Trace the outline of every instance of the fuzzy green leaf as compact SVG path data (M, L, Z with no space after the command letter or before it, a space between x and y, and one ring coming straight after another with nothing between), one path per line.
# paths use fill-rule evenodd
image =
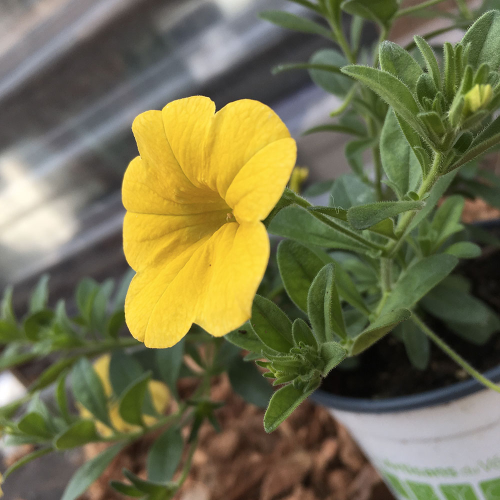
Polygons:
M149 480L159 483L166 483L171 480L181 460L184 446L184 443L180 429L176 427L171 427L156 439L149 452L147 460L147 468Z
M341 97L345 97L353 85L353 81L349 78L341 73L340 69L338 73L324 71L317 69L310 69L309 73L314 83L326 91L334 95ZM323 65L340 68L347 64L345 57L337 51L332 49L322 49L314 54L310 59L310 63L314 65Z
M283 11L269 10L271 11L266 11L260 12L259 17L264 20L268 21L280 27L287 29L306 33L319 35L332 40L333 36L330 30L319 24L306 18L300 17L291 13Z
M366 229L384 220L398 215L403 212L420 210L424 207L425 203L421 201L392 201L387 202L378 202L371 204L352 207L348 210L347 217L352 227L359 230Z
M376 22L385 28L389 27L393 18L397 12L399 7L399 4L397 0L346 0L341 4L341 8L346 12L350 14L359 16L366 19Z
M381 69L390 73L398 78L413 92L415 92L417 80L423 72L420 66L408 52L398 45L389 41L384 41L379 47L380 63Z

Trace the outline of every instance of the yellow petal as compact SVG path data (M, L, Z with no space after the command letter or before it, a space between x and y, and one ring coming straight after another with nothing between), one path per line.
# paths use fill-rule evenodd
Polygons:
M221 210L190 215L178 215L174 216L146 214L127 213L124 220L123 235L125 256L130 266L138 272L150 266L162 266L176 258L191 246L195 244L200 240L211 235L226 222L227 214L231 209L224 203L225 208Z
M236 175L249 160L264 147L278 140L291 137L285 125L272 109L258 101L248 100L239 100L229 104L216 113L207 144L207 156L208 174L211 187L215 182L219 193L224 199L227 190L233 181ZM267 182L263 178L261 182Z
M253 300L264 274L269 258L270 247L269 240L265 227L261 222L249 224L227 224L228 228L225 232L219 231L213 242L212 272L208 286L204 291L199 304L199 311L195 322L211 334L215 336L222 336L237 328L250 319Z
M93 367L96 373L100 379L103 385L104 390L107 397L110 397L112 394L112 388L110 380L109 371L111 356L107 354L100 357L93 363Z
M239 222L244 221L248 222L262 220L270 213L280 198L287 184L296 161L296 145L294 139L289 138L276 141L265 147L255 154L238 173L229 187L226 194L226 201L230 207L234 208L234 215Z
M151 395L151 399L155 409L161 415L166 409L170 401L170 392L167 386L163 383L159 381L155 380L151 380L148 387Z
M205 165L205 147L215 112L215 105L209 98L201 96L195 96L174 101L165 106L162 111L165 132L174 154L186 176L197 186L207 185L203 173Z
M228 223L221 227L210 239L203 241L195 251L191 248L180 256L164 270L148 269L136 275L129 289L126 302L127 323L133 336L149 347L165 348L174 345L187 333L194 321L213 335L223 335L243 324L250 317L252 301L265 270L269 256L269 242L265 228L261 223L247 224Z

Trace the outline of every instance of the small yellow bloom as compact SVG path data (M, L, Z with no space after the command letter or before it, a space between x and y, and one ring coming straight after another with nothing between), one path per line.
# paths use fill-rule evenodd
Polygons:
M491 101L493 97L493 92L492 88L490 84L476 84L470 91L465 94L465 110L466 114L470 114L475 112L487 106Z
M170 393L166 385L159 381L151 380L148 387L153 405L158 413L163 413L167 407L170 401ZM112 388L109 375L110 355L103 355L96 360L93 365L95 371L102 383L105 393L109 399L112 395ZM116 430L125 433L130 433L141 429L139 427L129 424L122 419L119 412L119 403L116 401L109 403L109 414L110 420ZM96 427L99 433L105 437L109 436L114 432L110 428L100 421L96 421ZM157 420L155 417L148 415L143 415L143 421L146 426L150 426L155 424ZM80 415L84 418L93 418L93 415L83 406L79 405Z
M123 202L127 212L124 222L124 249L127 260L136 273L128 291L125 307L127 325L134 337L149 347L164 348L176 344L195 322L214 336L222 336L238 327L250 318L253 298L265 271L269 257L269 240L262 222L278 201L289 179L296 157L296 146L285 125L270 108L256 101L242 100L231 103L216 113L214 103L206 97L197 96L171 102L161 111L149 111L137 116L132 127L141 154L131 162L125 174L123 185Z
M300 193L302 185L308 177L309 173L309 169L306 167L296 166L293 170L291 176L289 184L289 189L297 193Z
M3 491L1 486L3 483L3 477L1 473L0 474L0 497L3 497Z

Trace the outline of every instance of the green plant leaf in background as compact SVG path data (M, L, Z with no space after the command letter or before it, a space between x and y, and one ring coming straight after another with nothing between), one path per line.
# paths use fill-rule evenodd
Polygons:
M79 420L63 431L54 439L54 445L56 449L61 450L69 449L82 446L90 442L99 440L100 438L96 431L95 422L92 420Z
M347 356L347 352L339 343L335 342L327 342L322 344L320 350L320 357L324 360L325 364L322 374L323 377L326 377L330 371L340 364Z
M326 38L330 40L334 40L332 33L329 29L320 24L306 18L300 17L291 13L283 11L271 10L269 11L264 11L259 13L259 17L264 20L268 21L282 28L311 34L315 34Z
M260 354L266 347L251 327L250 322L247 322L238 329L231 332L224 337L228 341L234 345L242 349L247 350L251 352Z
M128 388L124 391L119 404L119 411L120 415L124 421L130 424L140 426L144 426L143 417L143 410L145 398L148 391L148 385L151 378L151 372L147 372L142 375L131 383Z
M324 90L334 95L341 97L345 97L353 85L353 81L349 78L341 73L342 72L336 73L314 69L310 69L309 73L313 82ZM337 51L332 49L322 49L314 54L310 60L310 64L316 64L334 66L339 68L346 65L347 61L344 56Z
M411 308L445 278L451 273L458 263L458 259L452 255L439 254L424 258L403 272L395 284L385 304L382 313L387 313L393 310L404 308Z
M178 427L173 427L166 430L161 436L156 439L149 452L147 460L147 465L148 479L154 482L161 483L166 483L171 480L181 460L184 444L181 432Z
M169 388L174 397L178 400L179 398L177 387L177 382L180 372L183 360L185 344L185 339L183 339L175 345L167 349L159 349L155 351L156 362L163 379Z
M230 362L228 370L228 374L231 385L234 391L246 401L261 408L266 408L273 393L272 386L264 379L254 363L246 362L239 355Z
M97 480L118 453L125 447L126 443L119 443L108 448L92 459L83 464L72 477L65 490L61 500L76 500L79 496L83 494L92 483Z
M430 342L425 333L421 331L415 323L411 321L406 321L397 326L400 333L409 359L412 365L419 370L423 370L427 369L430 360L431 348Z
M269 299L256 295L254 299L252 310L252 316L250 322L252 329L264 344L272 349L279 352L288 353L293 346L292 323L283 311Z
M363 18L376 22L386 29L390 26L392 20L398 11L399 3L397 0L346 0L341 4L341 8L346 12L350 14L359 16Z
M304 312L307 312L307 296L312 282L324 264L320 258L310 250L304 246L296 242L289 240L284 240L278 245L277 256L277 260L282 280L286 291L291 300Z
M376 200L373 190L368 184L364 182L357 176L353 174L344 174L336 179L330 193L331 205L335 207L340 207L346 210L353 206L375 202Z
M29 307L29 313L32 314L42 310L45 308L48 302L48 288L49 276L45 274L40 279L34 290L30 300Z
M76 400L80 403L99 420L110 427L112 427L109 417L107 405L107 398L101 381L90 362L85 358L81 358L73 367L71 376L73 393Z

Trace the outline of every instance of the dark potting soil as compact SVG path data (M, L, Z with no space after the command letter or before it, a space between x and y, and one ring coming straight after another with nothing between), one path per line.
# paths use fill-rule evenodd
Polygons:
M426 370L421 371L413 367L407 357L403 343L390 334L361 355L359 366L353 370L341 369L333 370L322 385L322 389L333 394L351 397L378 399L410 395L448 386L469 378L467 373L436 346L432 343L430 364ZM473 294L491 306L500 315L500 251L485 249L481 258L462 263L458 271L471 281ZM465 359L481 372L500 365L500 332L494 334L485 345L479 346L463 340L446 328L442 322L426 315L425 322Z

